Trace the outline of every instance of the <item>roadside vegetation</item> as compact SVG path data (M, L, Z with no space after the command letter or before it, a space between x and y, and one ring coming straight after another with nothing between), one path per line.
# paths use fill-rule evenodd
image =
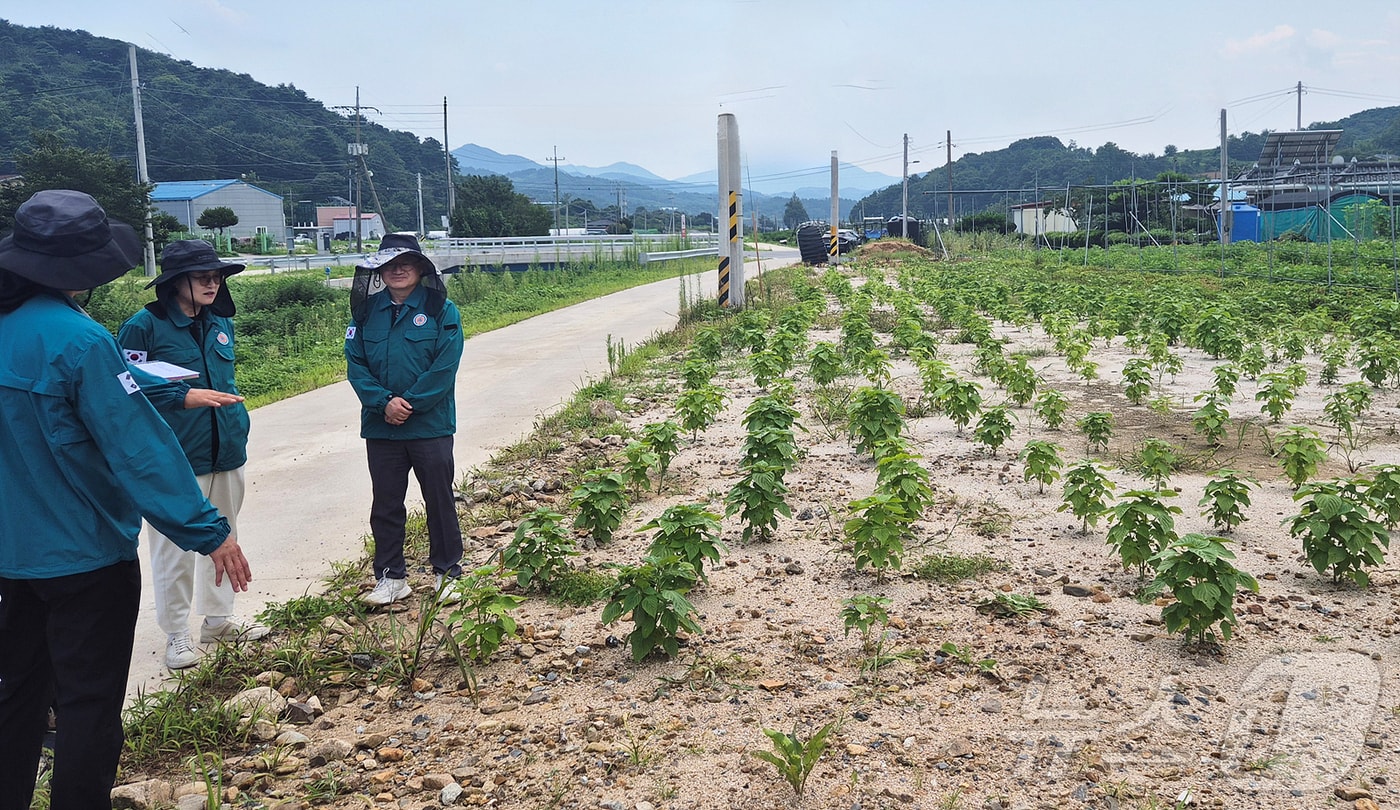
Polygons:
M349 321L348 288L327 286L323 270L236 275L228 282L236 305L238 384L251 409L345 379L343 340ZM582 262L560 270L531 269L523 272L466 271L448 276L448 292L461 311L464 336L468 337L587 300L656 281L713 270L714 260L699 258L640 265L617 262ZM86 307L92 315L114 332L127 317L154 298L154 290L144 289L149 280L133 273L94 291ZM354 273L351 267L335 267L331 276L342 277Z
M1400 386L1400 304L1370 290L1193 273L1076 266L1065 257L1003 250L970 261L935 262L909 251L892 260L875 253L842 269L789 268L752 283L747 310L729 315L682 292L682 323L642 347L608 346L612 373L583 387L529 436L462 480L460 518L469 536L498 537L493 561L458 581L451 605L427 597L388 611L368 611L356 600L370 556L337 565L321 592L266 609L276 643L219 649L171 690L143 696L128 712L124 777L190 774L226 799L257 806L288 799L345 806L374 800L379 787L352 763L317 765L311 778L277 735L279 711L225 703L232 694L261 684L294 700L339 694L358 705L411 704L441 692L492 715L516 675L533 684L562 667L572 684L603 680L588 670L601 651L565 653L543 671L518 649L541 643L547 614L608 629L607 645L625 648L602 689L642 680L652 706L596 715L587 777L657 784L647 800L658 802L683 790L664 769L648 771L664 744L677 760L704 755L705 735L672 718L666 701L700 693L718 705L762 694L766 708L710 753L740 751L744 772L769 790L843 792L874 802L881 790L877 775L835 765L869 753L855 720L930 689L938 695L1017 692L1032 669L1011 646L991 655L969 628L1005 624L1056 645L1051 599L990 585L1017 565L1002 545L1016 519L993 501L958 498L932 477L915 434L940 429L966 445L960 457L988 460L1053 506L1058 485L1075 535L1103 533L1102 563L1124 569L1115 586L1148 608L1194 666L1221 665L1228 645L1251 643L1242 605L1262 605L1261 582L1237 560L1228 534L1248 519L1257 475L1294 488L1299 509L1286 528L1317 587L1364 589L1383 562L1398 509L1393 466L1360 464L1342 479L1319 479L1346 451L1376 437L1359 388L1332 409L1336 437L1290 423L1292 397L1245 398L1235 386L1300 388L1302 362L1338 351L1337 390L1361 379L1378 392ZM759 668L743 645L727 645L725 622L793 599L784 594L716 597L724 570L762 558L754 583L781 583L786 547L818 538L828 575L853 592L828 618L853 638L849 656L813 629L786 631L784 654L851 687L851 703L819 696L799 706L785 674ZM844 441L843 463L863 466L874 486L798 519L792 507L809 446ZM1076 410L1046 381L1048 364L1064 366L1063 388L1092 386L1144 412L1179 415L1188 435L1129 443L1105 411ZM577 779L553 780L529 755L507 768L516 780L481 784L481 799L529 785L542 806L593 806ZM1190 421L1201 398L1167 391L1187 347L1231 371L1212 375L1213 421ZM1184 507L1173 502L1172 479L1188 467L1214 475L1200 506L1221 535L1177 531ZM548 297L521 277L509 289L453 290L465 305L493 299L493 314ZM965 785L936 787L909 764L910 795L956 807ZM1095 351L1111 343L1128 346L1136 363L1121 377L1098 373ZM1000 335L1008 328L1043 336L1049 347L1031 363ZM680 471L683 455L719 454L727 472L711 477ZM1245 473L1220 463L1248 446L1275 466ZM415 515L405 552L411 561L427 556L426 528ZM965 553L947 543L956 530L987 539L991 553ZM887 596L911 581L930 591L911 605ZM1167 806L1149 786L1136 784L1136 807ZM472 713L465 721L508 736L510 727ZM344 300L306 302L310 312L344 312ZM713 431L739 425L740 444L720 445ZM1056 443L1026 441L1031 426L1059 432ZM962 611L967 615L920 624L921 611ZM953 364L954 347L971 349L972 365ZM1144 482L1115 488L1109 476Z

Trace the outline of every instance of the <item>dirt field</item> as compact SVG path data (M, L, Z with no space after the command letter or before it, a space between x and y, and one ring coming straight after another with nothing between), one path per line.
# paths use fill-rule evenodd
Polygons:
M288 772L271 783L275 795L304 797L308 785L331 776L378 807L482 806L596 808L789 808L794 791L752 751L772 749L763 727L809 736L827 722L838 724L798 806L816 808L1299 808L1388 806L1396 802L1400 694L1394 682L1397 571L1390 564L1374 572L1369 589L1333 583L1310 568L1284 523L1298 505L1255 427L1242 427L1214 452L1191 430L1192 395L1210 386L1210 358L1179 347L1186 369L1153 391L1176 404L1168 413L1127 403L1119 380L1127 350L1095 341L1100 380L1086 383L1071 375L1039 328L1002 327L1007 353L1028 351L1035 369L1073 402L1065 428L1051 432L1022 407L1011 440L993 456L941 415L908 419L907 436L931 473L938 498L918 526L901 575L880 584L870 571L857 572L841 537L848 504L874 488L874 465L838 428L825 429L812 410L811 383L797 374L803 460L787 477L791 510L772 542L743 544L737 517L723 520L728 553L691 596L705 632L689 638L677 658L633 664L624 642L631 624L600 625L600 605L579 609L532 597L517 613L524 633L481 670L478 702L459 689L455 668L436 666L417 692L348 685L316 695L326 713L301 726ZM1161 626L1161 605L1134 599L1142 583L1105 544L1105 522L1085 533L1061 506L1061 487L1025 483L1017 454L1031 438L1054 441L1070 463L1089 454L1073 419L1102 409L1114 413L1117 435L1101 459L1122 492L1147 486L1122 466L1148 436L1168 439L1188 463L1167 484L1178 492L1176 531L1215 534L1196 505L1212 472L1230 466L1258 477L1246 521L1229 536L1239 567L1258 578L1261 591L1236 598L1240 627L1223 649L1191 649ZM575 558L574 565L637 562L651 539L633 530L675 503L700 502L722 515L724 494L738 479L743 409L759 394L741 361L725 363L717 380L731 395L725 416L674 459L664 496L636 503L612 544ZM859 593L891 599L886 664L872 673L859 634L844 632L842 601ZM595 435L540 464L507 471L525 485L517 500L564 509L566 494L527 485L554 479L610 438ZM1377 391L1368 441L1351 463L1400 462L1395 391ZM907 573L929 554L991 557L1001 568L951 585ZM656 395L634 397L622 417L635 428L670 417L679 380L656 380ZM1311 378L1283 423L1324 427L1317 358L1306 359ZM510 538L508 525L475 527L468 551L472 565L486 564ZM1035 596L1047 610L1002 618L977 608L997 592ZM944 342L938 352L996 403L998 389L973 373L969 346ZM1263 425L1251 382L1243 380L1230 408L1237 422ZM896 360L894 387L910 402L919 396L919 377L908 360ZM261 793L254 758L232 758L232 784ZM1319 478L1348 473L1336 449ZM364 799L346 794L332 806L364 807ZM813 331L810 340L839 341L835 331Z

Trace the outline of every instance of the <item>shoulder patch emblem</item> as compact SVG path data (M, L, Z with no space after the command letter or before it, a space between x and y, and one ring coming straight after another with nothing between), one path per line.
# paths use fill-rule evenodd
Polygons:
M348 340L354 339L356 332L356 327L352 325L348 327L346 332L345 339Z
M222 345L227 346L230 342L229 336L226 332L220 331L217 335L216 340Z
M128 395L140 392L139 384L137 384L129 371L123 371L117 375L117 379Z
M420 327L425 325L427 322L427 316L422 313L418 313L413 319L413 324Z
M123 349L123 353L127 362L134 363L143 363L147 361L148 355L147 351L128 349Z

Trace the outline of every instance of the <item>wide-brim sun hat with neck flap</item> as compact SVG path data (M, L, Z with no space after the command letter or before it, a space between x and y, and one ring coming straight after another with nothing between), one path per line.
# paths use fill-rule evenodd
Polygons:
M15 211L13 230L0 240L0 267L41 286L64 291L88 290L103 285L125 274L143 261L142 240L132 227L107 217L106 213L94 198L83 192L62 189L38 191Z

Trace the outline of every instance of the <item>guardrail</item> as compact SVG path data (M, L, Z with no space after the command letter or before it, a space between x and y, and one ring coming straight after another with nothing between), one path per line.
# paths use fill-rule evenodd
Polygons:
M585 258L616 260L634 257L642 263L692 257L716 255L720 245L718 234L700 233L682 237L672 234L576 235L553 237L522 237L475 239L441 239L426 244L423 251L441 266L456 264L471 265L497 265L559 262ZM249 257L244 261L251 271L263 268L272 273L282 270L312 270L331 265L355 264L370 254L364 253ZM673 246L681 248L676 250L653 250Z
M712 247L680 251L640 253L639 259L642 264L647 264L654 261L660 261L711 256L718 256L720 247L716 245Z

